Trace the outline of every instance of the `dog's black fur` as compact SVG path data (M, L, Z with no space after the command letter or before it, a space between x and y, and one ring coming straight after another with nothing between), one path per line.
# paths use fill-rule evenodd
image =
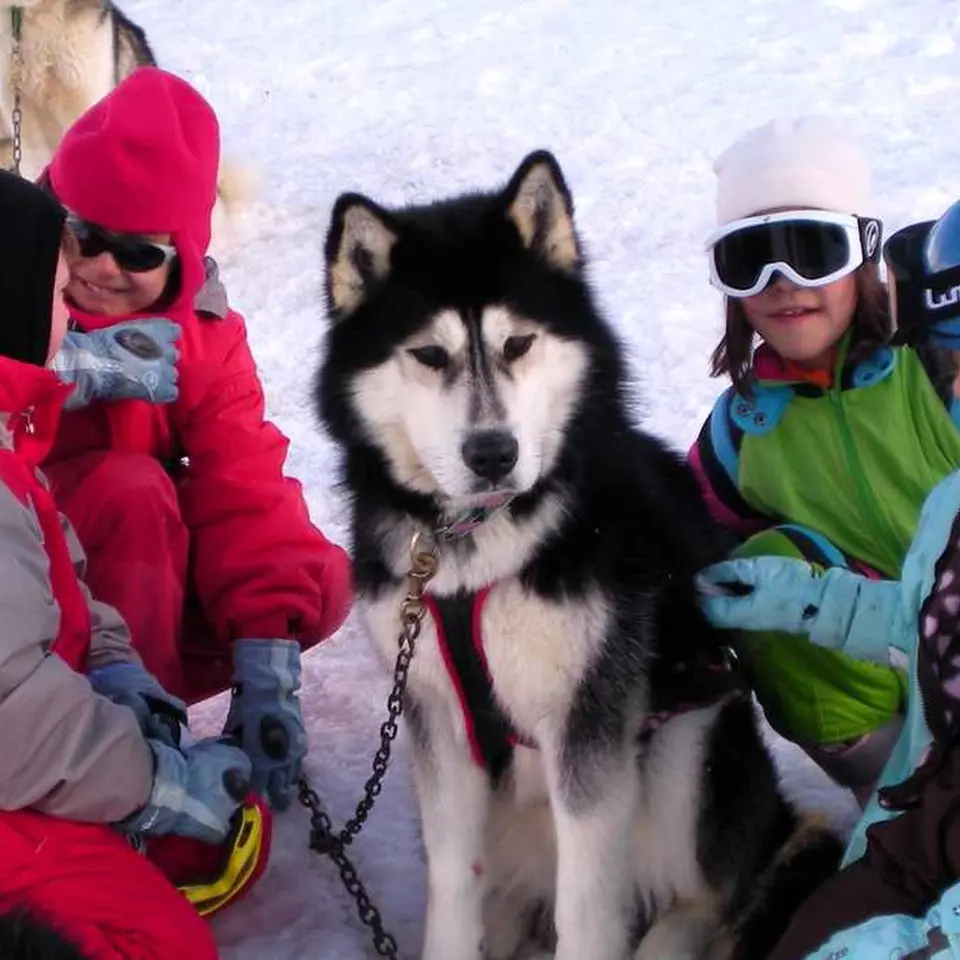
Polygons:
M119 74L119 66L120 60L119 51L122 46L130 50L136 66L158 66L157 60L144 29L120 9L116 3L106 2L104 16L108 10L112 11L113 19L115 55L114 60L118 67L118 73L115 77L115 82L119 83L125 78Z

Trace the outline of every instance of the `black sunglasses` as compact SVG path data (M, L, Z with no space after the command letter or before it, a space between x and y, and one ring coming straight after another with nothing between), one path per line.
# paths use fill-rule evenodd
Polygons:
M69 212L65 222L77 239L81 256L88 258L93 258L105 252L109 253L121 269L131 273L139 273L148 272L159 268L177 256L177 249L172 246L153 242L132 236L112 233Z

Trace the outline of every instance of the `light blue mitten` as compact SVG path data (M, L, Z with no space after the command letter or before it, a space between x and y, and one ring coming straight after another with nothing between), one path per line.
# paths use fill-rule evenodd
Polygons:
M179 325L165 317L121 323L89 333L71 331L66 334L62 346L53 359L51 367L64 382L75 384L75 388L67 399L65 409L70 410L82 408L94 400L142 399L155 403L170 403L178 397L178 351L175 344L181 333Z
M887 663L891 644L907 651L915 639L915 632L905 612L899 581L872 580L842 568L831 568L822 572L805 561L793 558L771 556L733 559L716 564L702 571L698 579L705 614L714 626L752 631L781 631L793 634L806 634L815 644L844 652L854 658Z

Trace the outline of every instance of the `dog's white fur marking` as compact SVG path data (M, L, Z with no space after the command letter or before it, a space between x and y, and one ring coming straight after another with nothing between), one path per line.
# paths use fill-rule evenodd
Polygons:
M622 889L638 891L650 913L658 917L636 953L637 960L667 957L685 960L699 958L707 940L716 930L718 906L699 869L696 845L696 813L702 796L701 783L706 738L715 722L719 707L711 707L679 715L663 726L652 739L646 755L636 808L627 828L628 868ZM516 915L516 904L552 900L558 876L556 815L549 802L542 756L534 751L518 748L509 797L495 802L488 833L491 893L486 911L491 957L495 960L510 960L522 939L521 917ZM585 892L585 910L598 911L600 889L607 901L606 886L602 881L592 898ZM619 956L617 952L603 954L593 949L583 956ZM580 852L577 864L596 860ZM623 926L623 919L607 918L612 927ZM625 783L622 796L633 797L630 784ZM596 848L602 848L602 840L592 837Z
M486 820L489 798L489 789L485 773L473 764L464 739L455 725L457 718L451 714L430 725L430 753L415 749L415 781L421 810L423 836L428 858L428 904L423 960L440 960L459 956L466 960L481 960L483 943L483 874L484 848L482 826ZM456 695L445 703L455 709ZM436 671L436 665L431 663L431 672Z
M501 703L516 726L527 735L536 737L542 727L554 731L568 715L574 694L584 675L602 646L608 625L609 614L603 598L598 594L588 595L574 603L551 603L531 595L515 578L498 583L492 590L484 608L483 631L487 660Z
M507 483L522 493L553 466L588 361L583 345L548 334L543 328L501 306L485 308L480 323L484 347L493 359L501 355L508 336L536 335L528 352L511 365L509 374L502 370L493 371L494 384L503 413L502 420L494 424L489 415L474 423L470 417L473 392L482 388L472 379L467 362L468 336L466 321L453 311L440 311L425 329L399 348L387 363L360 374L353 382L355 404L372 439L386 453L395 482L422 493L439 493L454 502L474 494L477 480L461 457L461 448L471 429L500 426L511 431L519 443L519 460ZM452 382L444 382L444 372L430 369L415 359L408 350L427 345L440 346L448 352L456 369Z
M714 706L680 714L664 726L650 742L644 766L639 844L643 855L638 857L638 887L647 893L647 908L662 907L675 896L694 901L706 894L705 884L698 864L696 826L699 807L703 797L702 778L708 737L721 707Z
M620 960L627 956L632 915L635 906L630 878L632 849L629 841L637 810L638 779L634 759L627 743L618 755L611 757L604 774L603 793L588 810L571 810L564 801L562 756L560 743L544 749L557 841L557 881L555 919L558 940L556 960L576 960L587 956L612 960Z

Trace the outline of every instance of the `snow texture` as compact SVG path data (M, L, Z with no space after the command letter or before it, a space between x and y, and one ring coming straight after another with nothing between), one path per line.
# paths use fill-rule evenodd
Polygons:
M685 450L722 386L707 377L707 359L721 328L721 298L708 286L702 241L714 223L712 159L740 133L777 115L820 112L837 115L868 150L874 167L875 210L892 230L911 220L938 215L960 192L960 141L950 120L960 89L956 58L960 6L951 0L677 0L523 0L373 0L360 4L336 0L120 0L125 11L144 26L162 64L195 82L220 113L226 156L260 170L260 192L215 244L233 304L245 314L273 418L293 441L287 469L304 483L314 519L332 538L346 542L345 503L335 490L333 448L317 428L309 397L323 329L322 246L332 202L341 191L358 190L389 206L503 183L526 153L541 146L555 151L570 185L600 301L627 343L643 400L637 411L649 429ZM307 850L307 815L296 808L278 818L272 866L250 898L214 922L224 960L355 960L376 956L333 867ZM306 658L304 708L312 739L308 771L340 825L359 796L377 740L389 683L353 618L336 638ZM407 959L419 951L425 899L425 872L403 734L384 795L351 854ZM790 792L808 807L825 807L838 825L850 826L855 806L796 749L773 738ZM222 697L194 709L196 730L216 732L226 710Z

